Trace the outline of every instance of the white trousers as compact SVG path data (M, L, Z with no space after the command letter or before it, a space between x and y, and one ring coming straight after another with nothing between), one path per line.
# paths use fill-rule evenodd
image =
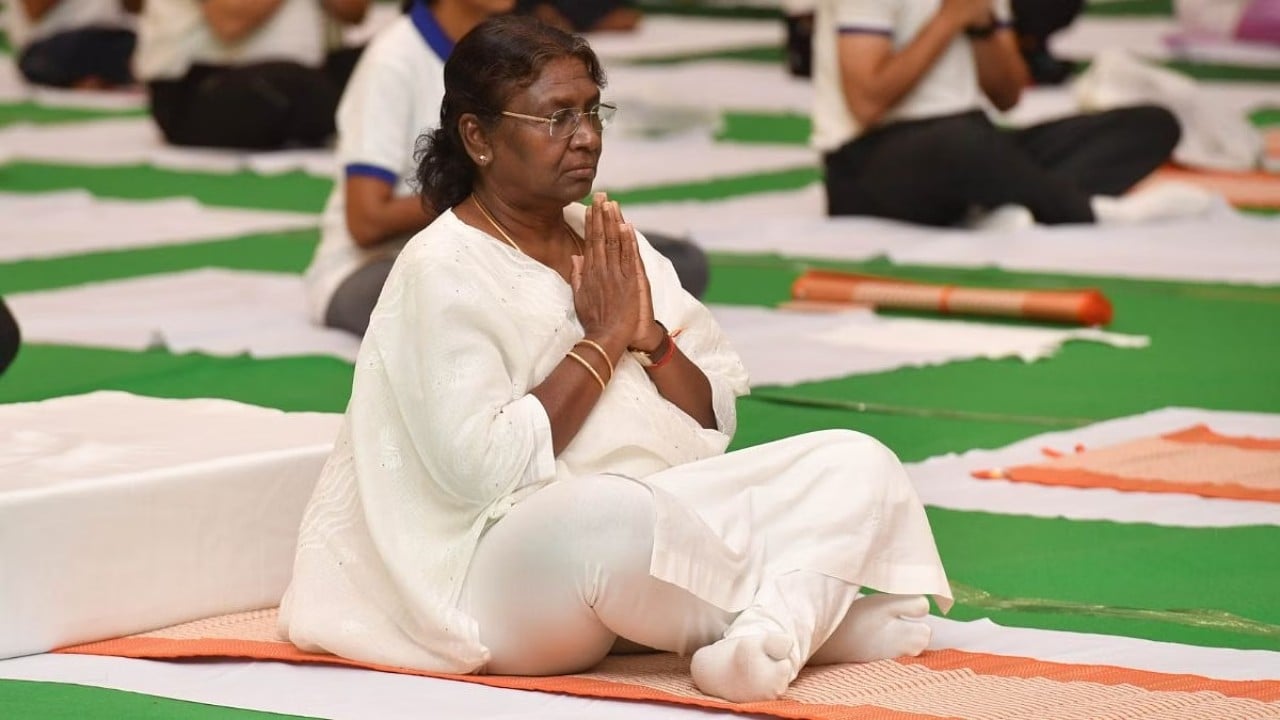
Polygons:
M858 595L858 586L813 572L797 571L763 579L752 604L740 613L731 613L711 605L687 591L649 575L654 541L654 501L649 489L624 477L600 475L555 483L525 499L487 531L480 541L461 594L459 607L478 622L481 642L490 650L491 660L483 671L498 674L541 675L580 672L604 659L619 638L650 648L686 654L726 637L765 633L783 633L796 640L789 658L797 672L837 627Z

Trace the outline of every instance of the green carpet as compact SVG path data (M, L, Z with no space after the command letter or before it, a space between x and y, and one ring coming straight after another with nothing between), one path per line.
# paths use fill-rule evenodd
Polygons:
M145 116L145 110L121 110L113 111L43 106L32 102L22 103L0 103L0 128L17 123L52 124L111 118Z
M9 720L82 720L86 718L108 718L115 720L279 720L299 717L180 701L141 694L61 683L17 681L0 681L0 717Z

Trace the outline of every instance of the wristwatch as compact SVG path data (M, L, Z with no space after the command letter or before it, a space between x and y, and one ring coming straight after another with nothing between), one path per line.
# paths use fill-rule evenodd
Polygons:
M650 351L646 351L635 348L627 348L631 354L642 367L647 368L653 367L656 363L662 361L669 352L668 345L672 342L669 331L661 322L655 319L654 323L658 325L663 331L663 336L657 347Z
M985 39L990 37L1000 28L1000 24L993 15L985 25L974 25L968 26L964 29L965 35L972 39Z

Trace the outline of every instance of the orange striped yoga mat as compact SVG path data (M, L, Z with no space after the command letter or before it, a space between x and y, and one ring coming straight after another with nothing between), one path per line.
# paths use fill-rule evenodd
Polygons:
M1207 497L1280 502L1280 439L1220 435L1203 424L1155 437L1138 439L1117 445L1058 456L1042 463L1006 468L973 471L973 476L980 479L1001 479L1042 484L1135 491L1188 493Z
M1159 169L1142 182L1139 186L1155 184L1164 181L1176 181L1190 183L1220 194L1233 206L1241 208L1280 210L1280 174L1260 171L1248 172L1237 172L1194 170L1170 165ZM1280 158L1280 128L1273 128L1264 133L1267 155L1274 159Z
M1280 718L1280 681L1221 681L1198 676L1165 674L1109 666L1057 664L1026 658L946 650L928 652L917 658L806 669L781 700L733 705L702 694L691 684L687 659L668 654L611 656L590 672L567 676L533 677L444 675L364 664L332 656L306 653L275 636L276 610L270 609L207 619L134 636L64 648L56 652L158 659L201 658L246 658L303 663L326 663L478 683L499 687L606 698L662 702L813 720L935 720L940 717L979 720L1018 718L1076 718L1094 720L1145 718Z

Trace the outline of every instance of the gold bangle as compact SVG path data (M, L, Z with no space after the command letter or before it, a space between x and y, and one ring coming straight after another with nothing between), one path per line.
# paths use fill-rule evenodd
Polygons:
M605 361L608 371L608 375L607 382L612 380L614 372L613 365L606 350L598 343L584 337L583 339L575 343L575 347L580 344L584 344L591 347L598 352Z
M587 361L582 357L571 350L566 355L579 363L588 370L598 383L602 392L605 390L606 384L596 369Z

